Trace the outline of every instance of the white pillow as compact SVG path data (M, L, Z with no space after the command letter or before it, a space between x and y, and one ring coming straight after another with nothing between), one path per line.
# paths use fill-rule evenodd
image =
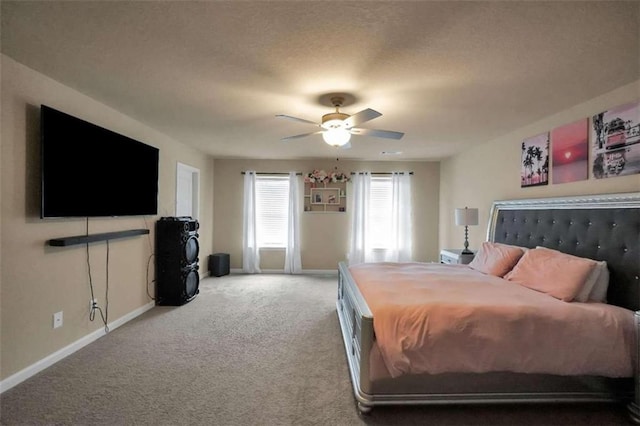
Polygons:
M607 295L609 280L610 277L606 262L602 261L603 265L601 268L600 274L589 296L589 300L603 303L607 303Z

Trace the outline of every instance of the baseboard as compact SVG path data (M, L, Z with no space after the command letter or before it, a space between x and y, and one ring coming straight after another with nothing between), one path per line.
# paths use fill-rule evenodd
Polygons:
M0 394L8 390L61 360L98 339L106 334L104 327L101 328L89 334L22 370L8 377L0 382ZM151 302L143 306L108 324L109 331L112 331L154 307L155 303Z
M322 274L336 275L337 277L338 271L337 269L308 269L302 271L301 274L313 275Z
M305 269L300 272L300 275L327 274L336 275L338 273L337 269ZM263 269L261 273L268 274L283 274L285 273L283 269ZM231 268L230 271L231 274L244 274L242 269Z

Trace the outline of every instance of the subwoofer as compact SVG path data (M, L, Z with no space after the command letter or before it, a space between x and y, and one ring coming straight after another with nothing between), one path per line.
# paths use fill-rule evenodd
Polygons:
M198 256L199 252L198 234L199 224L197 220L187 216L181 217L161 217L156 224L156 305L165 305L178 306L193 300L199 292Z

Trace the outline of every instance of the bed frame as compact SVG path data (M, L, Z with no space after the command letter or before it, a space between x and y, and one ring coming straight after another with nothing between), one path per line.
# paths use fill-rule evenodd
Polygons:
M640 351L636 344L636 362L634 378L614 379L591 376L564 376L512 373L453 373L378 379L371 379L370 355L375 342L373 323L375 319L353 279L345 262L340 262L338 270L338 287L337 310L355 397L359 411L366 414L376 405L427 404L569 402L611 402L626 403L631 420L640 425ZM527 247L545 246L578 256L607 261L610 273L608 303L635 311L636 342L640 341L640 193L616 194L494 202L491 210L486 240Z

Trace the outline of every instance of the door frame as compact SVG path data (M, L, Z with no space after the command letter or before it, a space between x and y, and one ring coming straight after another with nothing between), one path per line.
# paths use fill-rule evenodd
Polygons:
M192 192L191 196L192 206L192 217L195 219L199 219L199 203L200 170L196 168L183 163L177 162L176 171L176 188L175 211L176 217L178 212L179 188L179 176L181 172L190 173L192 180Z

